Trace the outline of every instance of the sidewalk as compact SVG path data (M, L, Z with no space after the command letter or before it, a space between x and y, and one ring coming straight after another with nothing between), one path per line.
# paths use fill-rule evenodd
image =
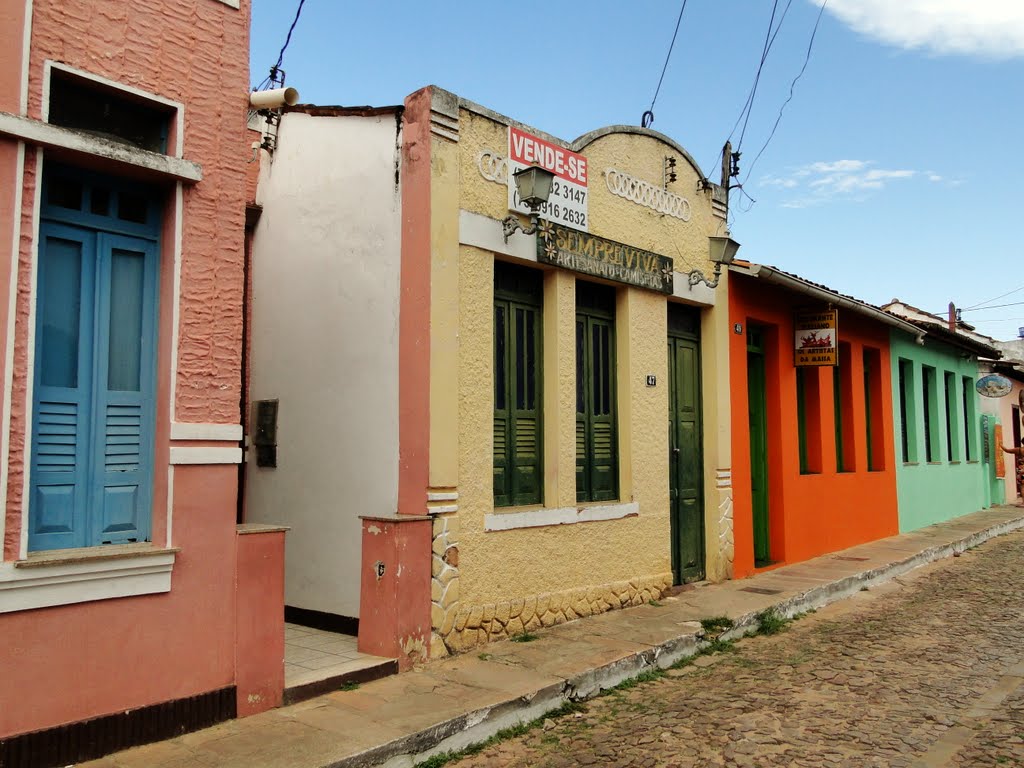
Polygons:
M992 537L1024 527L1024 508L1003 506L992 508L948 522L731 582L700 585L652 605L619 610L538 631L538 639L530 643L500 642L402 674L368 683L353 691L339 691L249 718L229 722L171 740L128 750L84 764L80 768L251 768L255 766L302 768L349 768L384 765L390 768L407 768L437 752L456 750L488 738L500 729L537 718L571 700L584 698L654 667L666 667L700 649L703 633L699 619L727 615L734 623L726 638L757 631L759 613L773 607L782 617L817 608L892 579L916 567L972 547Z

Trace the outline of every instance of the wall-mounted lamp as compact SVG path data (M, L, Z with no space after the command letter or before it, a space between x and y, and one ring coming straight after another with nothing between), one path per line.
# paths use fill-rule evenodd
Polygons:
M552 188L554 173L534 165L517 171L513 175L519 200L530 209L530 227L524 227L516 215L510 215L503 220L503 235L506 243L511 235L518 230L528 235L536 232L538 221L538 212L543 204L548 201Z
M705 283L708 287L713 288L717 287L721 274L722 266L732 263L739 248L740 244L729 236L709 236L709 259L715 263L714 276L712 280L708 279L701 270L692 270L688 276L688 281L691 288L701 282Z

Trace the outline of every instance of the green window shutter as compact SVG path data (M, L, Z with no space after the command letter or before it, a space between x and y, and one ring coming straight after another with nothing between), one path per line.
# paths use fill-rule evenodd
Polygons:
M577 414L576 447L577 501L606 501L618 498L618 457L615 379L614 290L581 283L577 286Z
M541 334L542 325L541 304L542 298L540 274L532 270L499 263L495 267L494 363L495 401L493 440L494 475L494 506L539 504L542 500L542 430L541 407L542 375Z

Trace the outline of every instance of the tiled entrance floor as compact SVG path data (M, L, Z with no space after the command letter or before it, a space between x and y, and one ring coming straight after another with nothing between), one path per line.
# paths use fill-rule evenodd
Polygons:
M330 632L290 623L285 623L285 698L287 702L292 702L338 688L350 682L364 682L397 672L397 661L357 652L357 640L354 636Z

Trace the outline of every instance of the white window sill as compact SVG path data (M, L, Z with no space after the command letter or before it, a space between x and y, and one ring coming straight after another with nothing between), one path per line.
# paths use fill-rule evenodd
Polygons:
M178 548L156 549L147 544L114 546L34 553L24 560L0 563L0 613L10 612L124 597L170 592L171 573Z
M116 141L104 139L87 133L0 111L0 135L20 140L46 148L57 148L82 156L96 157L130 166L137 170L157 176L181 181L187 183L196 183L202 180L202 167L191 161L141 149Z
M627 503L612 503L562 508L542 508L517 511L497 512L485 515L485 531L496 531L570 524L620 519L639 515L639 505L636 501Z

